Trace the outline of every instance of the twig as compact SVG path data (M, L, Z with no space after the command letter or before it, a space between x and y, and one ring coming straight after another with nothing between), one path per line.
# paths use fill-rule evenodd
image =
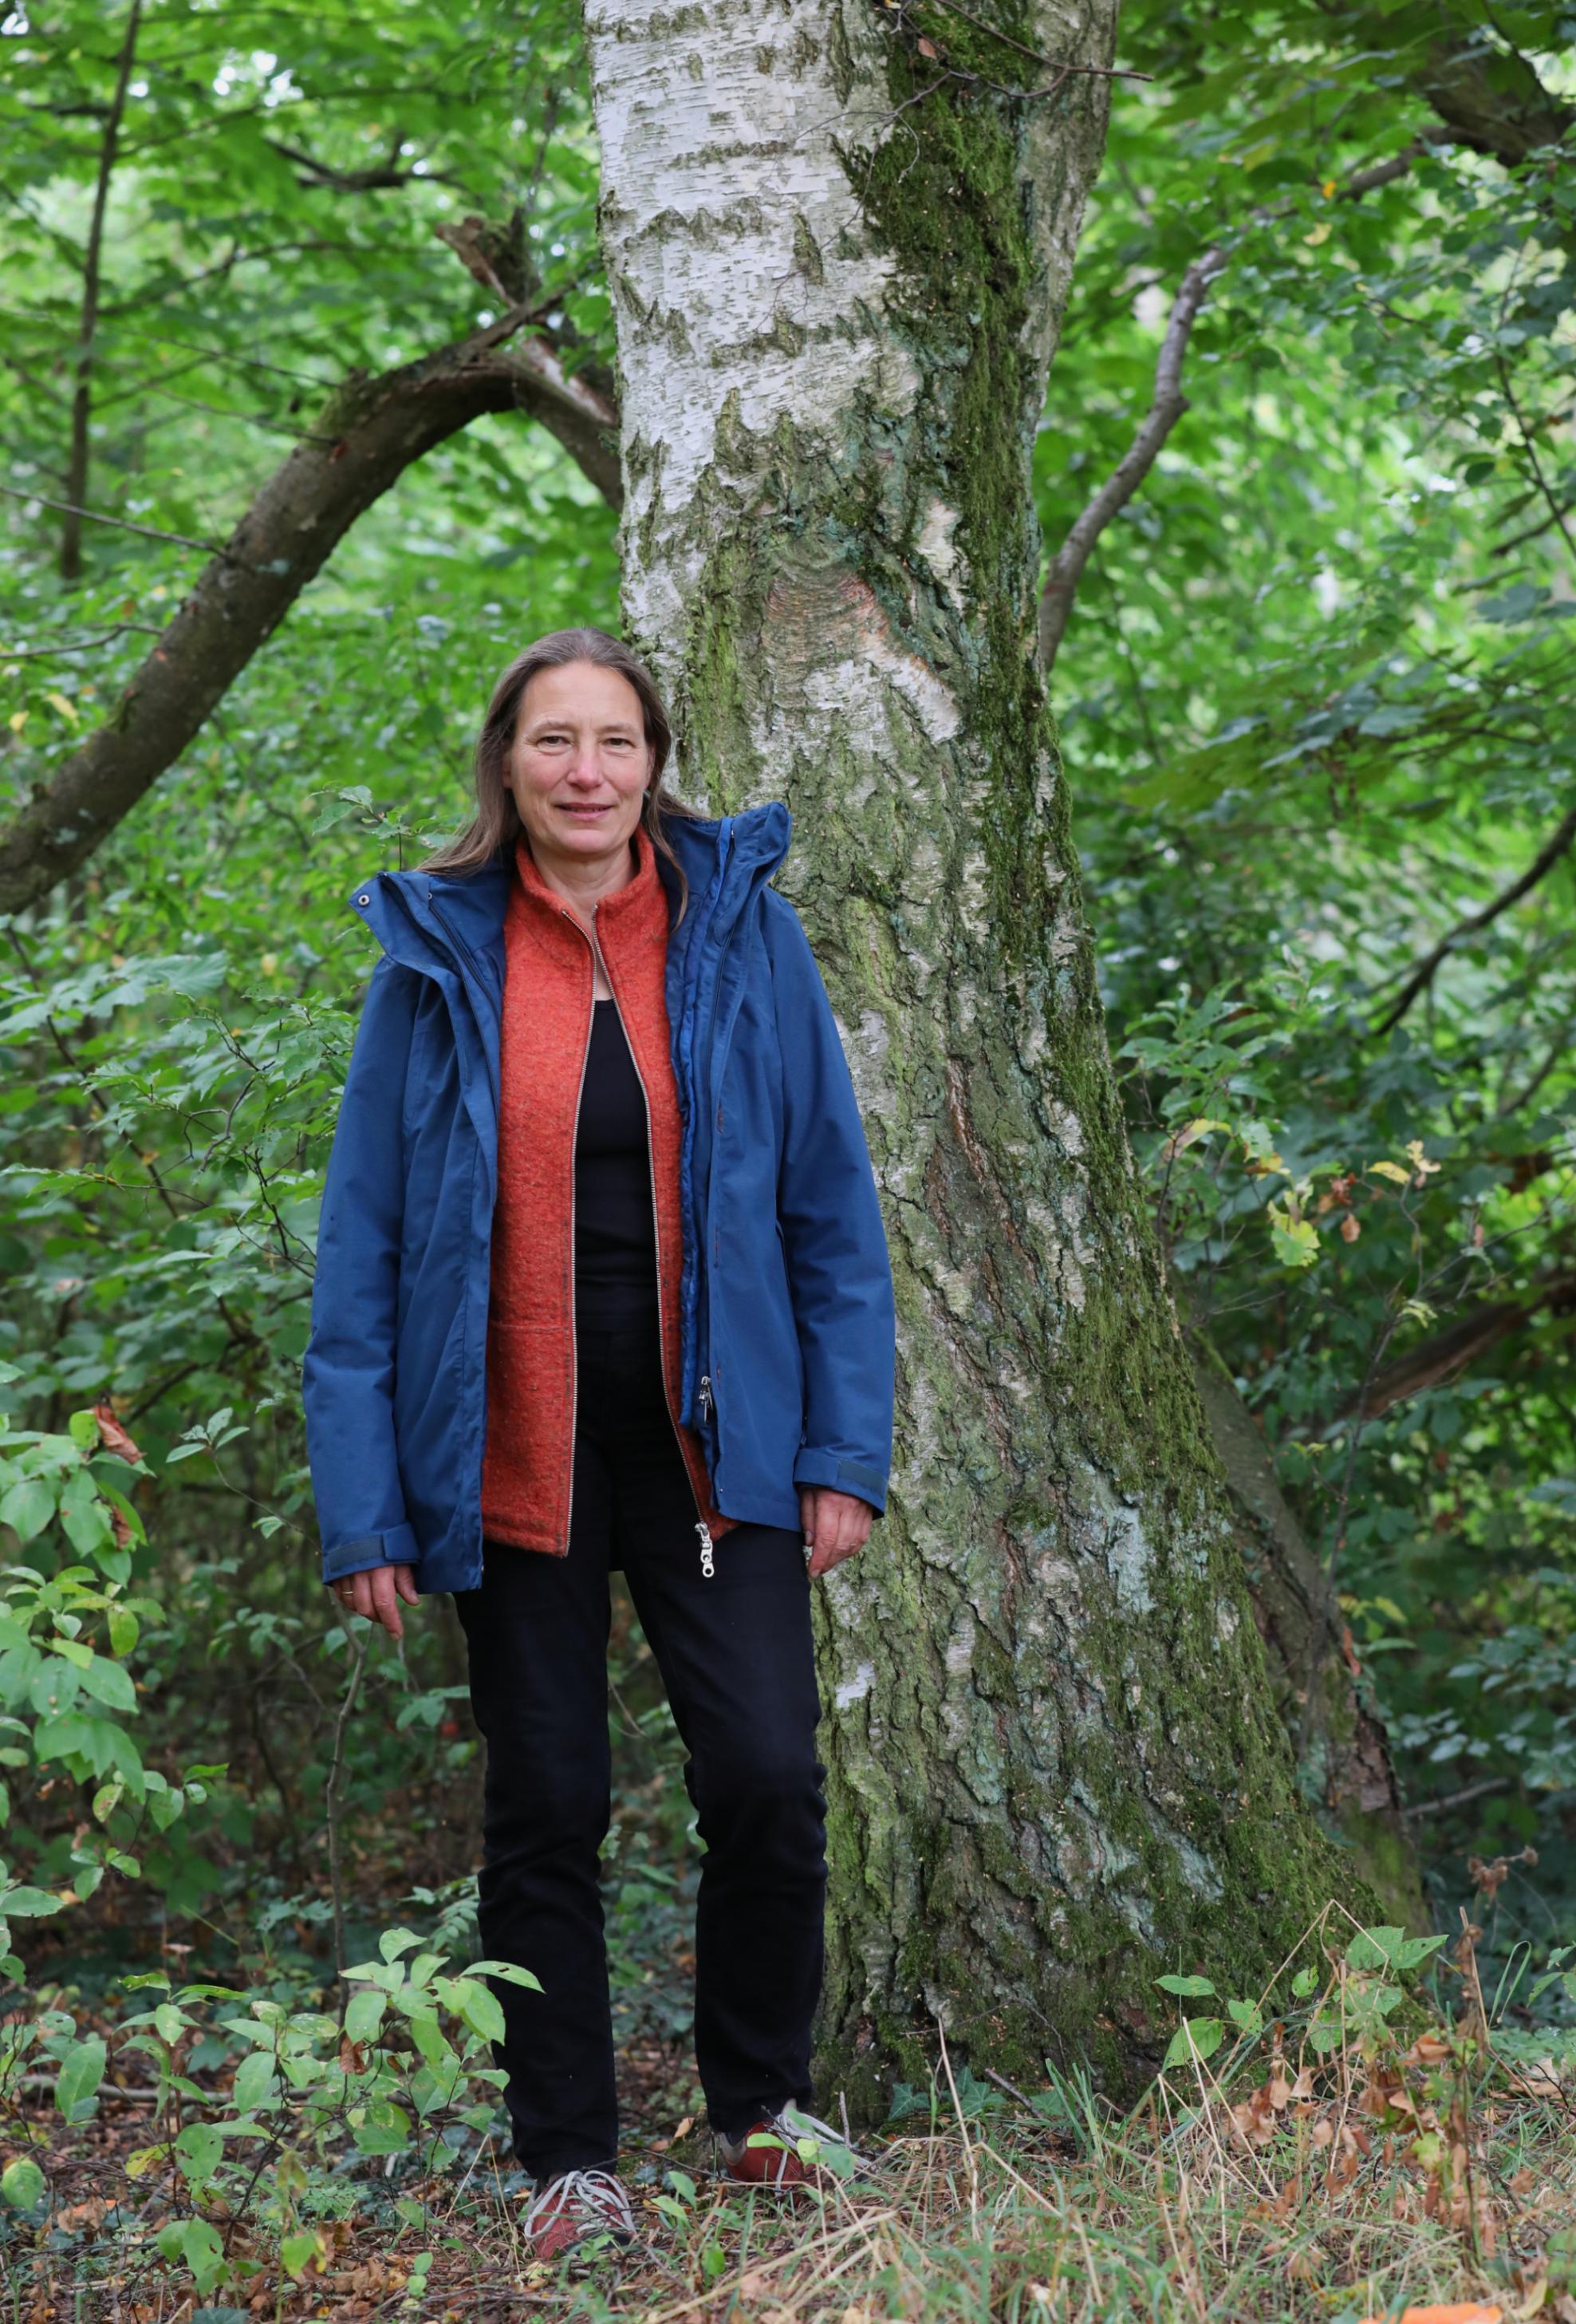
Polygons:
M1424 1801L1403 1809L1401 1812L1403 1820L1414 1820L1442 1812L1482 1796L1511 1788L1514 1779L1508 1776L1499 1776L1483 1780L1451 1794Z
M242 563L226 547L210 541L186 537L144 526L78 505L15 487L0 485L0 493L10 498L31 503L84 520L123 530L145 537L202 551L233 564Z
M332 1758L325 1790L336 1971L342 1979L347 1965L345 1932L345 1904L338 1805L338 1785L343 1769L345 1737L358 1695L366 1659L365 1638L353 1634L348 1619L341 1619L355 1661L336 1724ZM341 1995L342 2015L348 1997Z
M1511 383L1509 369L1503 354L1496 351L1495 363L1507 402L1516 422L1536 486L1550 512L1551 521L1557 526L1567 549L1576 558L1576 540L1567 521L1569 510L1558 498L1544 472L1531 429L1522 412Z
M954 2105L969 2170L971 2227L976 2241L980 2235L978 2164L951 2068L944 2028L939 2018L935 2020L941 2058Z
M1180 388L1181 369L1193 324L1215 279L1230 262L1218 242L1205 250L1185 271L1171 310L1157 362L1154 399L1127 453L1074 522L1050 566L1039 604L1039 654L1042 671L1048 674L1059 650L1075 594L1096 539L1142 484L1174 426L1189 406ZM1419 137L1393 156L1351 176L1333 192L1332 200L1353 201L1405 174L1431 141ZM1254 223L1263 226L1290 213L1295 204L1290 200L1254 210Z
M1172 307L1157 365L1155 392L1151 406L1126 454L1076 520L1052 562L1041 595L1039 612L1039 652L1043 672L1050 672L1064 634L1075 593L1095 542L1103 529L1139 488L1175 423L1189 406L1180 386L1181 368L1193 326L1213 281L1228 263L1220 244L1212 244L1186 271Z
M1033 2103L1016 2085L992 2068L986 2066L983 2070L986 2077L996 2083L1017 2100L1042 2123L1045 2119L1039 2109L1034 2107Z
M10 662L33 659L46 659L63 654L89 650L108 642L124 632L134 631L155 636L163 634L161 626L126 621L119 622L97 635L75 641L67 641L43 646L10 648L0 646L0 662Z
M88 484L94 345L98 318L102 248L106 208L140 26L142 0L132 0L117 65L116 83L102 136L93 204L83 263L83 284L75 383L71 410L65 502L60 504L68 520L61 531L59 567L61 579L71 583L81 576L81 507Z
M1486 927L1535 888L1559 860L1567 853L1576 836L1576 807L1571 808L1526 871L1481 910L1460 921L1414 969L1389 1010L1372 1028L1374 1038L1382 1038L1397 1025L1452 951L1470 936Z

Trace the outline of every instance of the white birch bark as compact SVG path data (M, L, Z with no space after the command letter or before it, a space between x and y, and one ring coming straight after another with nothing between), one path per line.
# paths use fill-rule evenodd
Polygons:
M862 1558L831 1579L821 1607L834 1873L825 2056L859 2104L878 2105L882 2075L918 2066L933 2016L982 2058L1029 2072L1067 2040L1104 2052L1114 2070L1151 2030L1153 1948L1209 1943L1257 1962L1328 1874L1296 1803L1185 1358L1165 1294L1113 1089L1055 747L1033 660L1038 558L1028 462L1085 198L1103 143L1106 81L1036 62L1109 64L1115 0L981 0L965 19L932 0L890 9L877 0L588 0L586 21L603 169L602 234L618 327L626 500L621 534L627 628L669 691L681 735L680 783L715 812L779 795L795 810L796 846L780 881L804 915L837 1008L884 1195L899 1301L899 1420L894 1507Z

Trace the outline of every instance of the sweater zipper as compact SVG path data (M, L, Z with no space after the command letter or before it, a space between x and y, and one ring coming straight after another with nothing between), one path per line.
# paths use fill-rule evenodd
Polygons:
M575 1259L576 1240L576 1173L575 1159L582 1102L594 1023L595 993L594 964L593 984L576 1094L570 1152L569 1277L570 1298L569 1306L571 1400L569 1443L570 1450L570 1471L564 1544L558 1554L567 1556L572 1529L574 1483L574 1450L577 1423L578 1371ZM566 909L563 916L577 927L581 926L574 914ZM589 947L597 959L601 955L594 936L589 939Z
M606 980L641 1093L646 1116L649 1171L651 1194L659 1314L659 1338L665 1403L682 1463L696 1505L700 1569L703 1579L714 1579L714 1547L705 1511L695 1490L678 1422L673 1411L668 1389L662 1301L662 1275L659 1213L658 1203L650 1099L632 1043L629 1038L612 975L594 936L592 943ZM710 1379L703 1383L704 1395L709 1401Z

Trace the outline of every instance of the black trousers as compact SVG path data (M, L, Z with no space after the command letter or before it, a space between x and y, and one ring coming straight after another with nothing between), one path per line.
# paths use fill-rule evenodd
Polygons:
M605 1302L577 1317L578 1385L570 1546L564 1559L487 1540L481 1588L455 1594L468 1645L471 1702L487 1748L479 1930L484 1954L530 1969L540 1993L495 1980L506 2032L496 2050L519 2161L538 2177L607 2163L617 2151L617 2114L598 1854L611 1815L607 1669L611 1570L622 1568L688 1754L684 1775L705 1846L696 1912L695 2053L713 2130L733 2137L788 2100L808 2105L810 2024L821 1987L825 1876L824 1801L814 1734L819 1717L804 1549L797 1532L742 1523L716 1538L710 1579L703 1572L694 1499L665 1402L655 1298Z

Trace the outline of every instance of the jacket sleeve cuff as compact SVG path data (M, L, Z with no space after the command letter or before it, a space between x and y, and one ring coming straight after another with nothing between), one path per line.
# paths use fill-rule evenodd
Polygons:
M322 1572L324 1582L331 1582L351 1573L389 1563L419 1564L419 1553L413 1529L407 1523L381 1533L359 1536L323 1550Z
M800 1450L794 1466L794 1481L797 1486L823 1486L863 1499L879 1515L885 1511L888 1481L883 1472L830 1452L805 1447Z

